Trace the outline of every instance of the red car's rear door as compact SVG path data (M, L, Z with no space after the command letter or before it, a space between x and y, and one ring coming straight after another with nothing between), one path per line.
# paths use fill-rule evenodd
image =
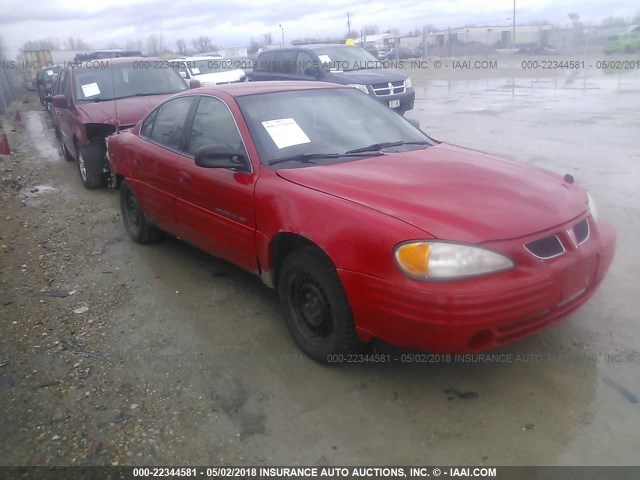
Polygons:
M192 121L187 125L186 142L188 153L193 156L200 148L211 145L223 146L231 151L244 152L246 160L246 169L205 168L196 166L193 158L181 163L177 176L176 218L179 235L190 242L215 255L226 259L250 271L257 271L255 236L254 191L256 175L252 170L240 133L230 110L222 100L214 97L201 96Z

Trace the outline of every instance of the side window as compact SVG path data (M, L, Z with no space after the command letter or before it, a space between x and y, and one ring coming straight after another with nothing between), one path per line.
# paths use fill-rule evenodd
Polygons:
M275 71L279 73L283 73L288 74L295 73L295 65L297 54L296 50L275 50L275 65L276 63Z
M296 73L300 75L307 75L306 71L310 70L317 70L321 66L318 61L313 58L309 53L302 51L298 53L296 64Z
M141 127L140 132L142 136L146 137L150 137L154 122L157 115L159 109L156 109L146 118Z
M220 146L228 149L232 152L244 152L244 149L241 137L232 115L226 104L222 100L215 98L202 96L196 110L191 130L188 136L188 153L194 155L202 147L214 145Z
M67 106L70 107L72 102L71 93L71 84L70 75L65 75L64 80L62 84L62 89L61 93L65 95L67 102Z
M273 71L273 67L274 51L268 51L260 54L258 58L255 66L255 70L260 71L266 71L268 72Z
M65 76L66 76L66 70L62 70L59 75L54 87L53 95L57 95L61 93L61 85L63 84Z
M158 143L173 149L180 150L182 145L184 126L194 97L181 97L164 103L158 110L152 123L151 130L149 138Z

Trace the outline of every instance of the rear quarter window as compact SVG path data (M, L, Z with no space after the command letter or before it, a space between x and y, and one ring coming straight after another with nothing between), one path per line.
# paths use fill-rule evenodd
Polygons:
M297 50L277 50L275 53L275 71L279 73L283 73L288 74L295 72L295 66L297 54Z
M273 63L274 57L274 51L266 51L268 52L261 53L256 62L255 70L260 71L272 71L274 62Z

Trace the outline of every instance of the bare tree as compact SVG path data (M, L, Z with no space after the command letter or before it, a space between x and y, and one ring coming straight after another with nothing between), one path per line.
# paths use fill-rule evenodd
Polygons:
M117 42L113 41L107 44L107 48L110 49L120 49L121 47Z
M45 39L47 40L28 41L23 44L22 50L55 50L59 49L59 40L55 39Z
M91 48L91 46L83 40L81 39L76 39L76 45L78 50L90 50Z
M247 53L253 53L257 52L260 47L260 43L257 41L252 37L247 51L249 52Z
M263 34L264 41L264 45L269 45L273 44L272 35L271 33L267 33Z
M362 29L362 34L366 36L367 35L373 35L378 34L380 33L380 29L378 25L365 25Z
M129 51L142 51L143 49L142 42L139 40L127 40L127 41L125 45L125 49Z
M146 49L149 54L154 55L161 53L162 49L162 36L157 36L156 34L152 34L147 37L146 42Z
M202 53L216 49L214 45L209 37L205 36L201 36L196 39L192 40L192 44L194 48L197 52Z
M86 42L79 38L68 37L63 43L65 50L77 51L78 50L88 50L91 48Z
M187 49L185 41L183 39L179 39L176 41L176 45L178 52L179 53L183 55L187 54Z
M601 23L602 28L603 27L610 27L623 26L627 24L626 20L623 18L611 16L604 18Z

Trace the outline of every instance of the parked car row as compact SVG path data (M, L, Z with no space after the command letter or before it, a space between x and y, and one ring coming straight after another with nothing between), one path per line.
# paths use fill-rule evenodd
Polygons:
M377 60L364 49L340 45L316 45L307 47L286 48L261 52L248 74L240 61L218 57L187 57L171 60L169 68L152 68L163 60L121 55L108 61L107 68L91 68L91 64L76 63L67 66L43 69L38 72L38 89L41 99L50 110L54 127L64 158L76 161L83 186L91 189L104 186L110 179L106 155L105 138L119 129L130 128L155 105L167 96L191 87L210 86L251 81L282 80L319 80L351 86L374 98L402 115L413 108L415 96L410 80L406 75L381 68ZM81 57L84 62L93 59L89 53ZM100 52L97 58L105 60L105 52Z
M91 189L104 186L110 178L106 157L106 137L121 129L130 128L160 102L175 93L200 86L199 81L192 79L189 86L174 69L163 69L141 68L138 62L148 61L148 58L133 57L109 58L108 68L94 68L81 64L62 68L50 96L44 98L52 104L51 115L55 133L60 142L60 147L65 160L76 160L81 181L85 187Z
M51 96L54 123L64 156L77 159L82 183L90 189L101 185L107 177L120 194L120 206L125 229L134 241L145 244L161 239L164 231L259 276L265 284L277 290L289 332L302 351L317 362L334 363L357 357L375 339L399 346L448 353L473 353L507 344L549 327L583 304L596 290L612 262L616 237L610 225L599 218L593 198L568 175L564 177L533 167L436 141L393 110L413 105L413 92L407 78L388 78L389 72L345 67L361 57L348 50L318 46L313 48L287 48L261 53L255 64L256 81L202 87L196 77L187 85L176 69L134 69L137 57L110 61L108 69L63 68ZM382 76L389 84L386 96L373 88ZM320 62L315 71L298 70L309 62ZM395 82L402 82L403 92L391 92ZM315 76L298 82L292 76ZM387 356L376 355L377 361L389 361Z

